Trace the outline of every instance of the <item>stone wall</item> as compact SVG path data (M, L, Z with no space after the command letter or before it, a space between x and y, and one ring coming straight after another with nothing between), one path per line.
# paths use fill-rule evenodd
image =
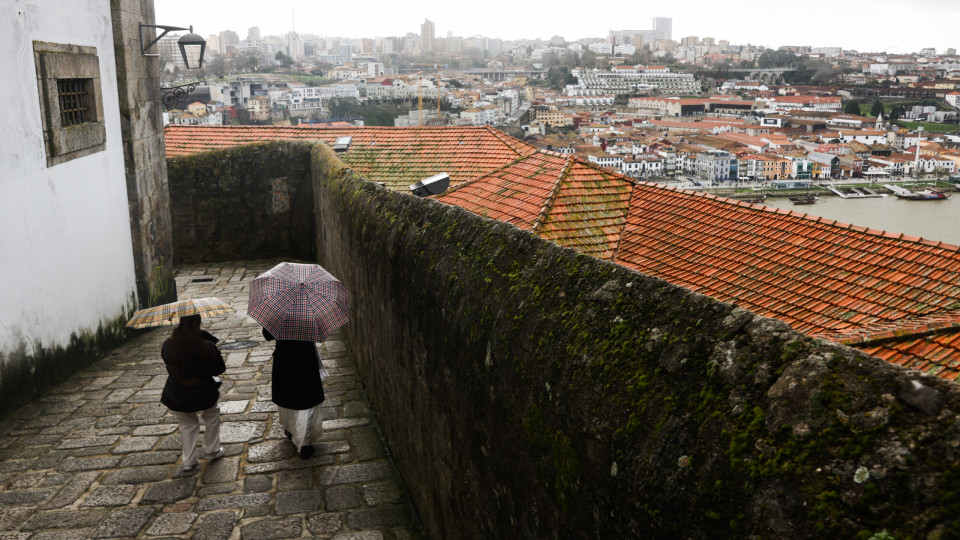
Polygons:
M173 272L170 204L164 148L159 58L143 56L140 50L140 23L154 24L153 2L138 0L110 0L113 34L117 64L117 78L131 233L139 304L141 308L176 301L177 295ZM152 40L155 31L147 28L145 40Z
M894 367L853 350L803 336L784 325L642 274L559 247L514 228L437 202L387 190L354 175L322 144L313 150L318 261L352 289L352 319L345 328L366 388L423 522L432 538L866 538L885 530L896 538L945 538L958 533L960 514L960 426L953 412L960 410L960 395L955 384Z
M310 147L305 144L275 142L251 145L244 148L205 153L172 159L168 161L174 251L177 262L217 261L250 258L290 257L307 260L313 259L314 226L312 202L313 198L309 172Z

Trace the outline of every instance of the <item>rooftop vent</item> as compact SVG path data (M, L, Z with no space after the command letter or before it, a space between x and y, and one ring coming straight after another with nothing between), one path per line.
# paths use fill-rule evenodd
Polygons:
M343 137L338 137L335 142L334 147L334 152L344 152L348 150L351 144L352 140L352 136L347 136Z
M441 173L420 181L410 186L412 193L419 197L425 197L431 195L435 195L443 193L449 187L450 179L448 173Z

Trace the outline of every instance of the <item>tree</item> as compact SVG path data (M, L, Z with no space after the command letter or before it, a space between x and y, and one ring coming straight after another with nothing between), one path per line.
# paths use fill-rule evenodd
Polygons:
M278 51L275 55L275 60L277 60L283 67L287 67L291 66L294 62L293 58L288 55L282 51Z
M581 56L580 61L583 68L592 69L597 67L597 58L595 53L587 48Z
M569 84L576 84L576 79L567 67L563 66L553 66L548 69L547 74L547 82L550 88L559 91Z
M801 60L797 55L789 51L777 50L778 51L767 50L757 59L757 63L760 68L794 67L800 64Z
M844 113L848 114L857 115L861 114L860 104L856 101L849 101L844 108Z
M906 110L904 106L900 104L897 104L892 107L889 113L888 118L890 122L895 122L901 118L905 114Z
M873 105L871 109L871 116L876 117L884 113L884 106L880 100L876 100Z

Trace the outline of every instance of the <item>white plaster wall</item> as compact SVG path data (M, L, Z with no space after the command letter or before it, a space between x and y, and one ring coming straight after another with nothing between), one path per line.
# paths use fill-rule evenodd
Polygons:
M68 343L71 334L96 329L99 323L119 317L136 291L123 156L110 5L110 0L0 0L0 95L4 96L4 111L0 118L0 355L5 355L25 341L31 354L34 343L47 348ZM48 168L46 164L35 65L32 44L34 40L96 47L100 63L102 99L106 134L106 150Z

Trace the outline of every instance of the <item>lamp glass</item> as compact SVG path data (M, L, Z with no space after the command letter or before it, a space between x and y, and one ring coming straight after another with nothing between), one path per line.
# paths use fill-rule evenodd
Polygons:
M189 33L179 38L178 43L184 63L187 69L198 69L202 67L203 58L205 50L206 42L202 37L194 33Z

